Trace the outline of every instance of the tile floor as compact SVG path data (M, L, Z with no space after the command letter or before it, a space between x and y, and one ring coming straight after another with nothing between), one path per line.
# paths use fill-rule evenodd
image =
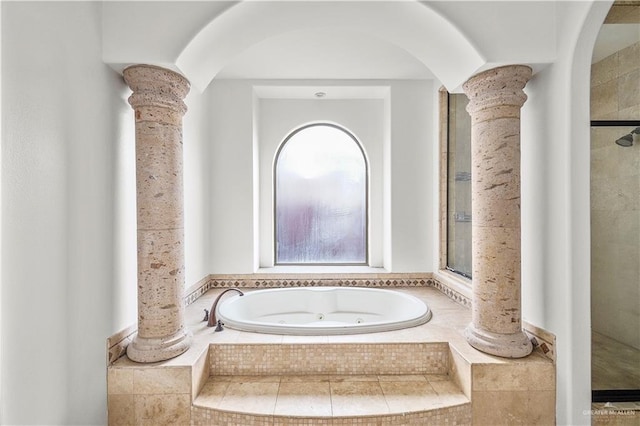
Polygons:
M640 350L626 345L599 333L592 332L592 389L596 390L619 389L640 389Z
M592 389L597 390L622 389L640 389L640 350L630 347L599 333L592 332ZM640 402L623 402L619 403L592 403L592 426L640 426Z
M636 402L628 402L624 403L596 403L592 404L592 426L636 426L640 425L640 403Z

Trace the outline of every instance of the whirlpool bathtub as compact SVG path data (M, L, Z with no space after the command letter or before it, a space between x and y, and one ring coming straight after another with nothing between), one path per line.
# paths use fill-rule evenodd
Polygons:
M398 291L368 288L344 287L306 287L304 288L292 288L270 289L246 292L244 296L236 295L223 300L218 307L218 317L227 327L239 330L263 333L295 335L327 335L368 333L395 330L412 327L426 323L430 319L432 314L428 306L418 298Z

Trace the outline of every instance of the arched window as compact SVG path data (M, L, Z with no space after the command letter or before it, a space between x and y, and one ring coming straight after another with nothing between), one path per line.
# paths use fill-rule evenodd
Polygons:
M285 139L276 155L274 170L275 176L275 264L367 264L367 209L368 193L367 162L362 148L354 136L343 128L330 124L312 124L296 129Z

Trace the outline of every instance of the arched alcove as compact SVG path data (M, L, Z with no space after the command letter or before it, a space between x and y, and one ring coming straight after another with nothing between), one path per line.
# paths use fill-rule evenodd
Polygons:
M364 7L356 2L334 3L282 2L278 3L260 2L242 2L219 15L203 28L198 33L185 47L177 58L176 65L191 81L193 85L202 90L232 58L255 44L267 39L294 31L316 28L324 28L355 31L384 40L404 50L424 64L449 88L453 89L462 83L485 63L484 58L459 29L429 7L417 2L371 2Z

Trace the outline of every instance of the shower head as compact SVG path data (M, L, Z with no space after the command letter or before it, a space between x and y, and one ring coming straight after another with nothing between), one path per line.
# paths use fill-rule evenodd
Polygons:
M640 127L638 127L628 134L616 140L615 143L623 147L629 147L633 145L635 138L636 140L636 135L640 135Z
M616 140L615 143L623 147L629 147L633 145L633 135L630 133Z

